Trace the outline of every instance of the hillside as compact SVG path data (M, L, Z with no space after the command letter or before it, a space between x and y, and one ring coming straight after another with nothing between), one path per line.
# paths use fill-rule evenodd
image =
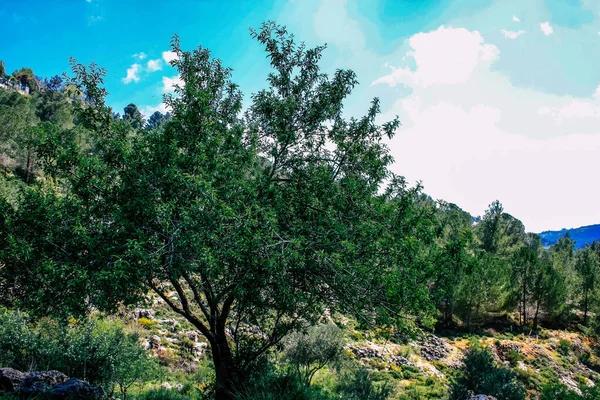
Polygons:
M590 244L596 241L600 240L600 224L596 224L594 225L584 226L577 228L567 229L563 229L559 231L546 231L539 233L544 247L549 247L556 243L559 239L561 237L568 233L571 238L575 243L575 247L576 249L584 247L586 244Z

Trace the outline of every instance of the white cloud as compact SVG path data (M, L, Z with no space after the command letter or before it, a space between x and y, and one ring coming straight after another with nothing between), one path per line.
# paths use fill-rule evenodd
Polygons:
M553 33L553 29L549 22L542 22L544 23L540 23L540 28L543 33L547 36L552 34Z
M520 22L520 19L515 15L513 15L512 20L514 22Z
M143 114L146 119L150 117L154 112L158 111L164 114L171 111L171 109L164 104L166 103L161 103L155 106L150 106L148 105L139 107L140 112Z
M131 67L127 69L127 72L126 77L122 78L122 82L125 84L128 84L133 81L134 82L138 82L140 79L138 75L137 75L141 70L141 65L136 63L132 65L131 66Z
M147 63L147 68L148 72L152 72L157 71L162 69L162 63L161 59L157 59L153 60L149 60Z
M175 88L176 84L178 86L182 86L183 82L180 77L177 75L176 76L170 77L163 76L162 78L163 86L163 92L173 92Z
M142 60L146 58L148 56L143 52L139 52L141 53L137 53L132 56L134 58L138 58L136 59Z
M437 84L456 84L466 82L479 66L491 63L498 57L499 51L495 45L483 44L483 38L478 31L469 31L463 28L453 29L455 28L441 26L438 30L427 33L419 33L411 37L408 42L412 50L406 54L413 58L416 64L415 72L408 68L396 68L392 66L392 73L376 80L373 84L386 83L393 87L399 84L406 84L412 86L428 87ZM443 65L436 62L442 61Z
M543 230L575 227L600 222L600 209L596 206L600 194L600 187L590 184L590 176L600 168L600 87L587 98L551 95L537 90L515 87L507 76L491 68L501 54L496 46L486 43L480 33L463 29L441 28L435 31L416 34L409 39L410 50L399 55L413 58L416 66L412 71L406 67L394 68L391 74L378 78L373 82L391 85L403 84L410 87L411 94L396 99L392 107L381 116L381 122L399 115L403 125L389 144L395 160L392 169L412 181L421 180L428 194L454 203L474 214L481 214L493 200L499 199L507 211L523 221L528 231L538 232Z
M511 31L503 29L502 28L501 32L505 38L513 40L525 33L525 31L523 30L515 31Z
M166 51L162 53L162 58L166 63L170 63L171 61L179 59L176 53L171 51Z

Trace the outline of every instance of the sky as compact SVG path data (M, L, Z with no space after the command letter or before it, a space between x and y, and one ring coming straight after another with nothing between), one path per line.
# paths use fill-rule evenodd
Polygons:
M381 123L398 116L403 124L389 143L395 162L391 169L413 183L420 181L430 196L452 202L476 216L482 215L490 203L498 198L507 212L522 220L528 231L538 232L600 223L600 187L597 176L600 164L600 0L255 0L251 1L201 0L187 1L125 0L3 0L0 4L0 59L4 59L8 72L28 65L42 78L67 71L70 56L85 64L93 62L107 69L105 83L109 93L108 102L117 112L132 101L147 115L157 110L164 111L161 97L177 83L177 73L168 63L171 56L169 45L173 33L180 36L182 48L190 50L202 45L233 69L233 79L246 94L245 105L250 101L250 94L266 87L269 65L263 48L249 36L249 28L259 28L262 21L275 20L309 46L328 44L321 66L329 74L340 68L355 70L360 84L346 102L345 115L359 117L365 113L373 96L381 98Z

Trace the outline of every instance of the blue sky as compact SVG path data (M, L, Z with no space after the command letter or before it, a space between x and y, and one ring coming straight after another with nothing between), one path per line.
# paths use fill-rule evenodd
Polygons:
M389 144L396 161L392 169L414 182L420 180L430 195L456 203L475 215L481 214L492 200L501 199L506 210L522 220L528 230L535 231L600 223L600 189L595 176L600 169L600 0L284 0L222 1L204 0L171 2L163 1L72 0L66 1L7 0L0 3L0 55L9 71L28 65L40 76L50 76L67 70L70 55L84 63L95 62L108 70L106 81L110 103L118 112L131 101L147 113L165 108L161 104L162 95L178 77L167 63L170 37L177 32L184 48L207 47L233 69L233 78L248 95L264 87L269 65L260 46L251 39L247 29L270 19L285 25L308 45L329 44L322 65L327 72L346 67L355 70L361 83L346 105L347 115L361 115L374 95L382 99L382 121L399 115L403 125Z

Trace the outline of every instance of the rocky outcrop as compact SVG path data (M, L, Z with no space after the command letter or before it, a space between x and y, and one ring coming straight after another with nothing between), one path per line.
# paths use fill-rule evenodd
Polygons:
M430 361L434 361L441 360L445 358L449 355L451 351L449 347L443 340L436 336L432 335L428 335L425 339L420 342L420 354L425 360Z
M71 378L66 381L53 387L50 391L50 393L54 399L75 400L75 399L98 400L104 396L104 392L102 388L98 386L94 386L82 380L75 378Z
M10 368L0 368L0 396L4 393L13 393L18 394L19 398L37 398L42 395L53 400L99 400L104 396L104 392L102 388L98 386L94 386L82 380L75 378L70 378L61 372L52 370L48 371L31 372L27 374Z
M20 386L19 393L27 395L34 395L50 391L55 386L63 383L69 379L66 375L58 371L50 370L51 371L32 372L27 375Z
M26 375L20 371L10 368L0 368L0 392L14 392L18 390Z

